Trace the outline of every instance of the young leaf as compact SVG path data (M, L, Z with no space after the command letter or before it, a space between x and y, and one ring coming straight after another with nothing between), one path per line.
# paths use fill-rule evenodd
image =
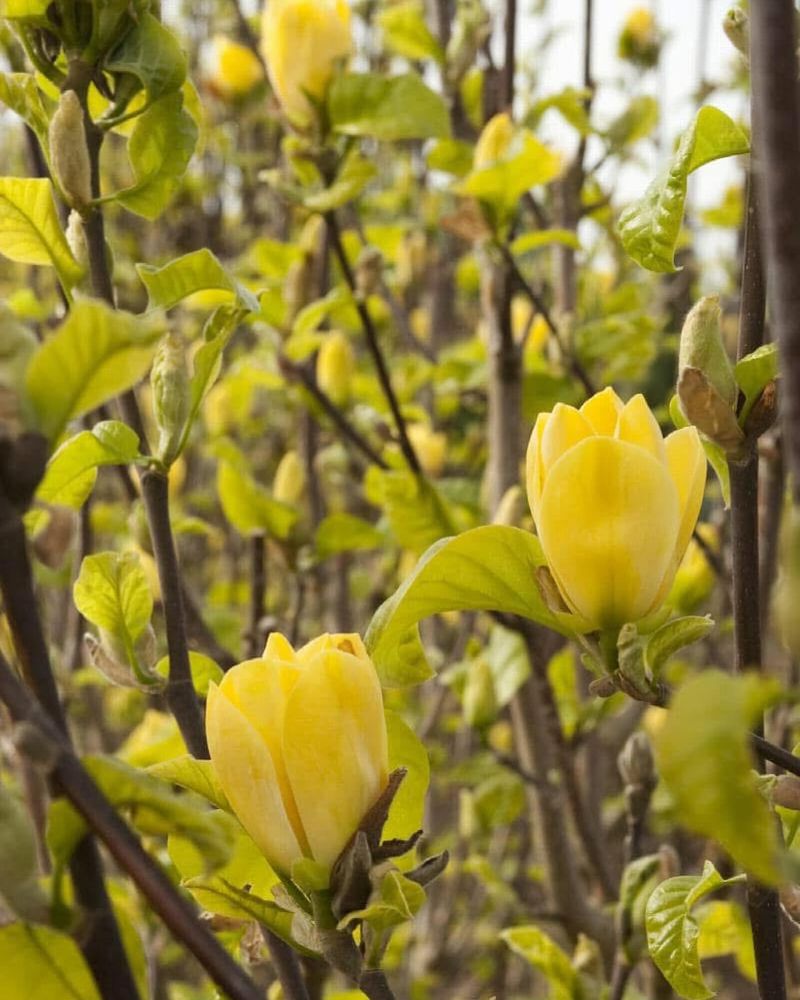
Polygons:
M444 57L441 47L426 24L423 4L417 0L403 0L383 10L378 16L377 21L383 33L384 44L390 50L413 61L431 58L441 65Z
M243 535L265 532L279 539L286 539L298 518L297 510L275 499L242 468L223 457L219 463L217 473L217 491L224 514L236 530Z
M0 78L0 101L22 118L35 133L43 152L47 157L49 122L55 107L54 102L45 96L36 83L35 75L31 73L1 73Z
M152 102L163 96L179 90L186 77L187 63L176 36L150 13L139 14L133 28L127 32L121 44L111 53L104 68L111 73L129 73L137 77L148 96L148 101Z
M230 812L230 806L219 782L212 761L196 759L189 754L154 763L147 768L148 772L163 781L180 786L201 796L219 809Z
M91 430L82 431L62 444L49 461L45 475L37 490L36 499L41 502L79 509L93 489L98 467L109 465L128 464L140 458L138 437L133 430L126 425L117 421L102 421Z
M346 159L330 187L322 191L303 195L303 203L309 210L321 213L329 212L357 198L378 172L374 163L360 155L357 151L353 151Z
M675 270L674 253L683 218L688 175L701 166L716 159L749 152L749 139L745 132L723 112L711 105L700 109L691 125L682 135L677 149L667 170L652 182L641 198L631 204L620 216L619 231L625 251L643 267L653 271L671 272Z
M699 899L718 888L740 880L740 877L724 880L710 861L706 861L702 875L686 875L670 878L659 884L650 895L646 908L647 943L650 956L675 991L686 1000L707 1000L715 994L705 984L698 952L698 925L691 912L691 908Z
M205 803L187 794L178 796L159 779L112 757L89 756L83 762L95 782L117 810L130 810L133 823L144 834L158 836L177 834L190 840L202 854L208 871L219 868L229 860L232 844L230 817L208 809ZM59 798L51 804L47 828L47 842L56 862L66 862L86 832L85 821L64 798Z
M232 278L210 249L204 248L186 254L160 267L142 263L136 264L136 270L148 293L148 310L160 308L168 310L196 292L214 289L231 293L231 301L252 312L257 312L259 307L257 298Z
M684 616L669 621L647 637L644 652L646 668L656 677L669 658L681 649L704 638L714 627L714 622L710 615L704 616Z
M65 291L71 288L83 277L83 270L73 256L61 228L53 198L53 188L49 179L2 177L0 181L0 254L16 262L40 266L53 266Z
M384 534L368 521L345 512L339 512L328 515L320 523L316 532L315 544L319 558L324 559L332 555L344 552L369 550L379 547L384 539Z
M515 138L508 153L492 165L473 170L457 186L458 193L485 201L495 202L507 205L515 203L524 192L537 185L547 184L560 173L562 165L560 157L549 149L527 130L521 129Z
M100 1000L100 996L91 973L78 946L70 935L40 924L12 923L0 928L0 961L3 971L3 994L9 998L23 998L31 1000Z
M282 940L305 955L312 955L312 952L299 944L292 935L292 925L295 918L292 913L279 907L275 902L260 897L251 892L233 885L225 879L220 877L209 878L200 876L183 881L184 887L188 889L203 908L230 918L248 922L256 921L267 927Z
M545 977L549 987L551 1000L579 1000L581 993L578 975L568 955L536 925L527 925L506 929L500 933L500 937L512 950L525 959Z
M135 179L133 186L115 194L113 198L130 211L152 221L160 215L175 193L191 158L197 142L198 130L194 120L183 107L183 95L179 90L156 101L138 118L128 143L128 154Z
M779 853L772 814L756 786L749 749L749 732L754 720L776 696L775 685L752 676L732 677L717 670L707 670L682 686L673 700L668 716L656 739L659 772L674 798L680 822L691 830L718 841L741 866L767 884L780 882Z
M121 310L113 310L99 301L84 300L76 304L59 328L41 345L32 359L26 374L26 389L41 431L52 440L57 440L69 420L95 408L136 383L148 369L161 332L160 328Z
M379 74L364 73L360 74L344 74L333 80L328 95L328 116L334 131L353 136L366 136L385 141L447 137L450 131L449 116L443 99L424 84L420 77L412 73L390 78Z
M561 632L569 632L572 616L555 616L545 605L536 583L536 570L546 564L538 540L532 533L514 527L489 525L467 531L455 537L442 539L429 548L397 591L375 613L364 638L384 684L392 686L418 683L432 674L419 643L417 625L424 617L450 610L494 610L523 616Z
M211 657L194 650L190 650L189 655L191 675L194 688L199 697L205 699L207 696L210 683L219 684L224 674L222 669ZM164 656L155 665L154 672L166 678L169 676L169 656Z
M389 773L401 767L406 769L406 774L392 802L383 834L384 839L406 839L422 827L426 794L430 778L430 767L427 750L416 734L395 711L386 710L386 717L389 753Z
M736 381L745 397L745 402L739 417L740 424L744 424L748 414L768 383L778 375L778 353L776 344L771 343L763 345L739 360L735 366L734 373Z
M394 470L383 470L373 467L369 472L370 500L384 509L393 534L399 545L416 553L422 553L433 543L457 531L452 515L451 509L438 487L429 481L418 477L406 469Z
M74 601L79 612L90 622L122 643L130 664L137 664L136 642L149 624L153 608L153 597L147 578L136 553L101 552L84 558L73 589Z

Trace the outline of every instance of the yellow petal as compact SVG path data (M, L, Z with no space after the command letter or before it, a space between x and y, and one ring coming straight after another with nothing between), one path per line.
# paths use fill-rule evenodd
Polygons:
M581 414L587 419L596 434L612 436L616 428L619 415L624 405L612 387L608 387L594 395L583 404L580 409Z
M539 513L539 534L545 555L567 603L597 627L610 628L641 618L650 610L674 550L680 517L677 491L666 467L639 446L607 437L593 436L572 447L551 469L544 484Z
M541 443L541 456L543 481L545 485L550 470L565 452L587 437L594 435L593 428L581 413L572 406L557 403L542 434Z
M685 427L670 434L665 441L667 465L678 494L680 514L680 522L672 560L667 570L655 602L660 603L665 599L693 532L701 509L705 488L707 469L706 455L695 427Z
M308 663L293 691L287 706L283 736L283 755L294 795L314 858L324 865L332 865L385 785L388 777L387 739L381 690L371 661L329 648Z
M219 781L235 814L267 859L276 868L288 874L293 862L304 855L286 812L272 759L260 736L245 716L236 708L216 685L210 684L206 712L206 729L211 758Z
M625 405L619 416L615 435L620 439L640 446L644 448L660 461L665 461L665 450L663 436L659 426L643 395L638 393Z
M286 813L299 843L306 847L306 840L283 760L281 739L287 700L301 674L300 667L284 660L262 658L243 662L227 672L220 685L221 692L249 723L261 739L265 753L271 758ZM277 640L270 645L274 650L282 647Z
M271 632L268 636L263 655L263 659L270 659L281 660L289 663L293 663L297 662L297 657L295 652L289 641L282 633L276 632Z
M540 413L537 417L529 442L526 457L526 483L529 507L536 523L543 482L543 477L541 459L541 439L546 425L550 418L550 413Z

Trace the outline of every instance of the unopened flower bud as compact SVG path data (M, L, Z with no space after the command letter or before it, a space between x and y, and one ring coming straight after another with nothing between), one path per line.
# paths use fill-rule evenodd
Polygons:
M505 493L501 499L492 519L492 523L511 526L517 526L525 510L525 496L520 486L514 483Z
M722 400L731 407L735 406L738 394L733 367L723 344L721 330L721 310L718 296L704 296L689 312L685 320L680 339L679 372L688 367L699 369L714 388Z
M477 54L488 38L491 32L491 16L479 0L461 0L457 5L455 23L446 52L446 76L449 87L456 87L473 64Z
M625 785L648 787L654 783L655 777L654 760L651 745L646 733L640 731L632 734L628 739L618 757L618 768Z
M273 496L278 500L288 505L295 506L302 497L306 483L305 471L298 453L294 450L290 450L282 458L276 471L273 483Z
M723 20L723 30L729 40L738 51L747 58L749 57L749 17L746 11L740 7L733 7L728 10Z
M487 661L483 659L477 659L470 667L463 693L463 705L464 717L467 724L478 729L482 729L491 724L496 718L498 706L493 674Z
M349 339L339 330L328 333L317 355L316 376L319 387L338 407L346 406L350 398L352 374L354 363L354 355Z
M154 413L159 430L157 455L165 465L169 466L178 455L188 415L190 398L189 375L183 338L176 334L168 333L160 342L153 364L150 379L152 391Z
M74 257L79 264L87 271L89 264L88 249L83 222L79 213L75 210L71 210L69 216L65 234L67 242Z
M292 323L297 315L312 299L312 283L314 275L314 255L310 253L303 253L301 257L293 262L286 273L283 289L283 298L286 305L286 317L287 323Z
M474 150L473 164L475 169L481 169L489 167L504 157L508 150L514 135L514 126L508 113L503 112L497 114L488 121L479 137Z
M414 423L407 428L409 438L423 470L428 476L437 477L442 472L446 458L447 442L445 434L433 431L426 423Z
M383 262L383 257L380 251L374 247L365 247L359 255L356 266L356 285L358 295L362 298L366 298L378 291L382 274Z
M79 212L83 212L92 201L91 180L91 169L82 107L75 91L69 90L61 94L58 107L50 123L49 132L50 155L53 175L69 204Z

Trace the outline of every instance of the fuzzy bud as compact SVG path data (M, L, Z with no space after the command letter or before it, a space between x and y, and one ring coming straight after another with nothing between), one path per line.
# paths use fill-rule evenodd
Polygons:
M749 58L749 17L746 11L740 7L733 7L727 11L722 24L724 32L732 44L745 58Z
M733 367L723 344L721 330L721 310L718 296L704 296L689 312L685 320L680 339L679 372L688 367L699 369L714 388L722 400L731 407L735 406L738 394Z
M190 396L189 377L184 341L179 335L169 333L161 341L153 363L150 380L152 391L154 413L159 430L157 455L165 465L170 466L178 456L189 409Z
M647 734L641 731L631 734L618 757L618 768L625 785L632 786L651 787L655 780L655 771L653 754Z
M350 398L352 373L354 365L354 355L349 339L339 330L328 333L317 355L316 370L316 377L319 388L339 407L346 406Z
M91 181L91 169L82 107L75 91L69 90L61 94L58 107L51 121L49 129L49 144L53 174L68 203L79 212L84 212L92 200Z
M65 234L67 242L74 257L84 270L88 270L89 264L89 258L84 226L80 215L77 211L71 210L69 216Z

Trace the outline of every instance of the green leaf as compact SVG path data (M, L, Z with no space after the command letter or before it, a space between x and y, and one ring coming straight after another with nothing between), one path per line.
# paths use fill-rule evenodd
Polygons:
M386 141L448 137L450 130L449 116L443 99L424 84L420 77L412 73L389 78L379 74L364 73L360 74L344 74L334 79L328 93L328 116L334 131L353 136L367 136Z
M161 836L177 834L190 840L200 852L209 871L219 868L229 860L232 846L230 816L208 809L206 804L188 794L177 795L159 779L112 757L90 756L82 760L92 778L116 809L130 812L132 822L144 835ZM57 799L51 805L47 827L47 842L56 862L66 862L86 832L84 820L65 799Z
M431 145L426 154L426 159L429 169L441 171L459 177L463 177L471 171L473 162L473 147L468 143L457 139L447 138L439 140Z
M0 18L12 20L16 19L46 22L47 9L50 5L49 0L0 0Z
M587 89L579 89L569 86L559 92L537 101L534 105L526 122L532 127L536 126L546 111L552 108L558 111L567 122L574 127L581 136L588 136L592 130L591 125L586 109L587 99L591 100L591 91Z
M422 60L430 58L442 65L444 57L441 47L426 24L423 4L417 0L403 0L389 7L379 14L377 21L382 30L385 47L391 51L412 60Z
M458 536L439 540L422 556L414 570L395 593L375 613L364 638L383 682L391 686L418 683L432 675L419 642L417 623L430 615L453 610L492 610L521 615L561 632L569 632L572 616L556 616L546 608L536 582L536 570L546 564L538 539L531 533L514 527L489 525L467 531Z
M346 158L331 186L320 192L304 194L302 200L306 208L314 212L325 213L341 206L358 197L377 173L377 168L372 161L362 156L354 149Z
M747 915L742 906L732 900L713 900L700 905L694 913L699 926L698 951L700 959L733 955L740 972L752 982L756 982L756 972L752 933Z
M50 913L49 899L40 882L35 830L27 810L20 797L4 784L0 782L0 902L9 912L22 919L33 921L48 920Z
M104 68L111 73L130 73L136 77L147 92L149 103L163 96L180 90L186 77L187 67L186 59L176 36L149 12L139 15L134 27L128 31L120 44L110 55Z
M44 155L47 156L49 142L48 135L50 118L55 108L55 103L44 95L36 83L35 75L31 73L2 73L0 77L0 101L22 118L33 130L38 139Z
M620 216L619 230L623 245L629 256L643 267L658 272L675 272L674 253L683 218L688 175L704 164L719 158L746 153L749 149L749 140L744 130L723 112L711 105L700 109L690 127L682 134L678 147L666 172L655 179L641 198L631 204Z
M389 772L401 767L407 768L407 772L392 802L383 834L384 839L407 839L423 826L425 800L430 778L430 767L427 750L416 734L395 711L385 710L387 728L389 755Z
M3 995L6 1000L100 1000L100 995L87 965L75 941L67 934L39 924L13 923L0 928L0 964L3 970Z
M18 263L54 267L61 283L67 291L83 277L83 269L74 258L62 231L54 202L52 183L47 179L2 177L0 181L0 254Z
M741 359L735 364L734 373L736 381L745 397L745 401L738 420L743 424L753 406L760 396L767 384L778 376L778 352L776 344L771 343L763 345Z
M392 531L399 545L416 553L422 553L432 544L443 537L453 534L456 529L449 506L437 487L429 481L416 476L408 470L381 470L373 466L369 471L370 500L384 509Z
M99 301L83 300L75 305L59 328L41 345L31 361L26 374L26 389L42 432L53 441L60 436L68 421L98 407L109 399L134 385L147 371L161 333L160 327L142 320L122 310L113 310Z
M677 618L664 624L648 637L644 648L645 666L656 677L664 665L677 651L706 637L713 630L715 623L709 614L704 616L686 616Z
M102 421L91 430L82 431L62 444L49 460L45 475L36 492L36 498L39 502L65 506L76 510L81 507L92 490L95 482L98 468L102 466L130 464L140 458L138 437L134 431L126 425L117 421Z
M526 925L503 930L500 934L501 939L516 953L525 959L546 978L549 987L551 1000L580 1000L581 994L579 978L568 955L548 936L537 925Z
M490 631L489 640L483 652L491 670L497 703L497 707L501 708L508 704L530 674L530 664L526 646L522 637L518 633L495 624Z
M717 670L707 670L682 686L673 700L668 716L656 739L659 773L675 799L677 812L682 824L693 831L718 841L741 866L767 884L780 882L779 852L772 815L755 782L749 748L750 728L766 706L776 698L776 684L751 675L732 677Z
M231 277L211 250L204 248L184 255L161 267L140 263L136 265L136 270L148 293L148 309L162 308L168 310L194 293L212 289L231 293L231 301L252 312L258 312L259 306L257 298Z
M130 211L152 221L160 215L176 192L196 146L198 131L195 121L183 107L183 93L177 91L159 99L139 116L129 140L127 150L135 180L132 186L110 196Z
M718 873L710 861L706 861L702 875L684 875L671 878L659 884L651 894L646 907L646 922L648 949L652 959L675 991L686 1000L707 1000L714 995L706 984L702 973L698 951L698 925L691 913L692 906L701 898L719 887L740 881L740 877L726 880Z
M581 246L576 233L572 230L553 228L524 233L513 241L510 248L514 256L521 256L555 244L569 247L576 250L580 250Z
M129 664L138 667L136 641L148 626L153 610L152 592L137 553L128 551L123 553L103 552L84 557L73 590L74 602L79 612L93 625L117 639L123 645Z
M264 899L244 889L236 887L223 878L218 877L210 879L202 876L185 880L183 884L192 894L203 908L232 918L250 922L254 920L267 927L281 939L303 954L308 955L314 954L296 942L292 935L292 925L296 916L288 911L281 909L275 902Z
M150 765L146 771L163 781L171 783L198 794L218 808L227 812L232 812L219 782L212 761L195 758L188 754Z
M425 902L425 892L421 885L410 880L397 871L389 871L381 880L378 895L374 893L366 907L347 914L339 921L338 928L344 930L357 919L369 924L376 934L381 934L412 919Z
M223 458L219 463L217 473L217 491L224 515L235 529L242 535L265 532L279 539L287 539L298 518L298 510L275 499L262 487L239 465Z
M617 117L613 120L604 133L609 142L617 148L629 145L649 135L658 123L659 115L659 105L657 100L649 95L641 95L633 98L627 108Z
M474 170L455 187L459 194L505 205L514 204L524 192L535 186L548 183L561 173L562 166L561 158L537 139L531 132L525 129L518 129L508 153L492 165Z
M219 684L224 674L222 669L211 657L190 649L189 655L191 675L194 688L198 696L204 699L207 695L210 683ZM169 676L169 656L164 656L157 662L154 669L156 673L166 678Z
M343 512L337 512L326 517L321 521L316 532L315 543L318 555L322 559L344 552L370 550L378 547L384 542L384 535L371 523L359 517Z

